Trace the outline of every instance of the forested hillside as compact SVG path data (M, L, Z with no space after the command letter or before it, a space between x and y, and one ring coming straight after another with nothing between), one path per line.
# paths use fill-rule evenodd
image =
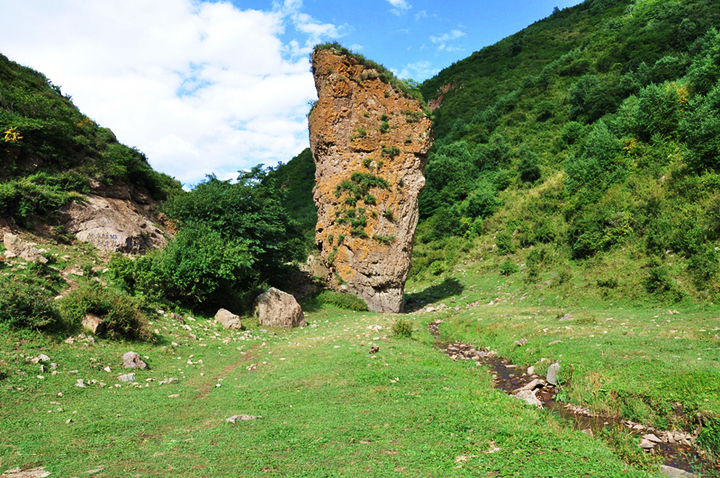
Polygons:
M720 151L717 138L720 131L720 36L713 26L720 24L720 4L708 1L632 1L593 0L559 12L449 67L420 87L434 110L436 142L426 171L427 185L421 197L421 218L414 274L442 274L460 260L457 242L503 274L513 274L522 269L527 285L549 281L560 289L579 288L589 294L673 301L692 296L698 298L715 297L719 290L717 280L720 201L718 195Z

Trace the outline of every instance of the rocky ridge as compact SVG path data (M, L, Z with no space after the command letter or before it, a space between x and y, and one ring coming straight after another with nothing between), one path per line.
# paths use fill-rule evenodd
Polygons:
M318 210L316 242L329 272L329 284L335 289L352 293L363 299L373 312L400 312L403 308L404 284L409 270L414 236L418 220L418 195L425 185L424 171L432 141L432 124L419 101L406 95L381 79L379 71L367 67L353 57L331 49L316 49L313 55L313 72L319 99L309 117L310 142L316 165L316 183L313 193Z

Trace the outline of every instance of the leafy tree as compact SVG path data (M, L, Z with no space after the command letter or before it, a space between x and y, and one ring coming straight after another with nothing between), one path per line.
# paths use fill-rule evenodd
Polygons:
M207 307L224 304L247 306L251 295L259 285L267 282L276 284L282 278L286 262L302 259L304 249L301 231L282 205L283 192L267 179L267 172L259 165L247 173L242 173L235 184L210 176L189 193L171 197L163 207L164 212L179 225L179 231L165 249L137 260L129 273L127 261L118 260L113 263L113 271L126 285L155 298L165 297L195 306L202 305Z
M720 81L709 93L706 97L699 95L693 98L690 102L689 107L680 125L681 135L686 144L686 162L696 173L711 170L720 171Z

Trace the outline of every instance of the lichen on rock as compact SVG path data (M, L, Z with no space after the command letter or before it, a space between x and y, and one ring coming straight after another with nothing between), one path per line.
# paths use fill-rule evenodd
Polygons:
M331 287L352 293L364 300L372 312L402 312L404 285L409 271L414 235L418 220L418 196L425 184L424 171L432 141L432 123L419 101L380 78L385 74L365 65L353 56L334 48L317 48L313 55L313 72L319 99L309 115L310 142L316 164L316 184L313 192L318 211L316 242L329 273Z

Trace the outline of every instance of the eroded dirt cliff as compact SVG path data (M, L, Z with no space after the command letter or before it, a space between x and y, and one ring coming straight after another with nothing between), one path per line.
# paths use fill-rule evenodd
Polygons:
M418 195L425 184L424 171L432 141L431 120L426 115L420 102L382 80L378 71L366 67L356 59L331 49L317 49L313 55L313 71L319 99L309 117L310 141L316 164L316 181L314 199L318 209L316 241L330 273L330 283L333 288L350 292L365 300L371 310L377 312L402 312L404 285L409 271L414 235L418 220Z

